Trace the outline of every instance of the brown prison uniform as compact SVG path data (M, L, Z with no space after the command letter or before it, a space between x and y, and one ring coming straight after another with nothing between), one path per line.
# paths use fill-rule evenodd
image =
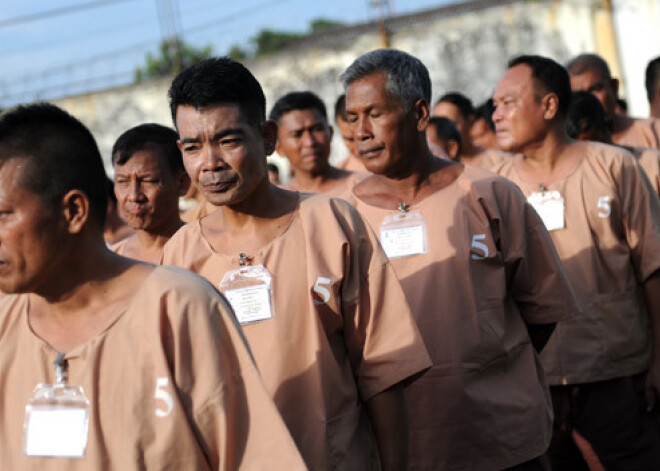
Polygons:
M549 324L571 316L575 308L574 298L544 225L517 188L507 180L482 169L465 165L462 174L453 182L409 209L423 214L426 225L427 253L394 258L391 262L399 278L433 362L432 368L406 386L410 428L410 470L499 470L534 459L546 451L551 439L552 413L548 389L538 357L530 341L525 324ZM356 206L374 228L379 228L384 218L397 212L369 205L358 198Z
M648 118L644 119L638 118L633 118L616 114L615 118L615 129L612 136L612 140L616 144L624 146L653 148L660 150L660 119Z
M343 200L319 195L300 194L298 206L286 231L251 256L253 265L264 265L272 276L273 318L242 325L264 381L310 469L374 470L376 451L363 404L377 394L430 366L429 358L395 274L373 233L354 208ZM216 253L203 235L202 220L183 226L165 246L163 263L188 268L206 277L217 287L226 272L239 267L238 254Z
M352 172L344 178L337 180L335 185L324 192L318 194L323 194L348 200L352 199L352 188L370 174L362 172ZM283 185L284 188L294 191L301 191L297 186L293 185L291 181Z
M571 384L598 381L636 374L646 370L650 356L650 334L648 317L643 300L642 283L660 267L660 201L650 190L631 154L620 148L598 143L584 141L573 144L582 146L583 159L575 171L564 179L548 185L547 190L557 190L565 201L565 229L555 230L550 233L567 275L572 284L583 314L574 319L560 324L541 356L550 384ZM498 167L497 171L517 183L526 195L539 190L522 181L514 165L522 155Z
M461 155L460 158L460 162L466 164L483 168L485 169L489 169L510 158L515 154L513 154L496 149L488 148L483 148L476 154L467 158Z
M199 203L199 204L181 214L181 219L185 222L189 222L194 221L203 217L209 214L217 209L214 205L208 202L202 198Z
M23 451L25 407L37 383L54 383L53 362L58 353L33 333L28 324L29 295L6 295L0 303L0 470L163 470L304 469L304 465L276 409L264 388L238 325L226 302L206 281L177 268L155 267L139 287L123 313L107 330L66 354L68 361L68 385L82 386L90 404L88 442L83 459L26 457Z
M639 147L635 147L633 148L625 148L628 150L636 157L638 163L650 181L652 186L659 195L660 193L660 151L655 149L651 149Z
M150 252L145 249L140 242L140 240L136 234L132 234L132 235L111 246L110 245L110 250L119 255L136 260L151 263L158 264L162 256L162 250L154 252Z

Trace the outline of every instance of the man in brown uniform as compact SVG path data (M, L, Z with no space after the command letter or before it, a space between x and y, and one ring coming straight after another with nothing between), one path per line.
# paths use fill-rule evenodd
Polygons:
M582 54L569 61L566 67L570 75L570 82L572 91L587 91L593 93L599 100L603 106L614 144L660 149L660 120L654 119L639 119L616 113L615 110L619 84L618 80L611 77L609 66L600 56L593 54Z
M598 99L589 92L573 92L566 122L568 136L575 139L594 141L612 145L613 144L610 130L606 123L604 111ZM660 150L639 147L619 146L632 153L648 178L656 192L660 194Z
M347 157L336 165L339 168L350 171L363 173L367 171L358 154L354 137L346 116L345 98L345 94L341 94L335 102L335 112L334 119L348 153Z
M461 136L461 153L459 159L460 162L485 168L489 168L507 158L511 156L497 149L484 148L474 145L471 138L470 133L475 118L474 113L474 108L471 101L465 96L456 92L443 95L434 105L432 115L435 117L444 117L454 121Z
M272 108L269 118L278 124L276 151L290 161L293 177L284 185L286 189L345 197L360 179L360 175L352 172L334 167L329 163L330 147L333 131L332 127L328 124L325 105L320 98L310 91L292 92L280 98Z
M101 238L107 199L102 161L92 135L79 121L53 105L39 104L8 110L0 118L0 289L7 294L0 301L0 470L113 470L174 469L214 470L257 469L304 469L304 465L258 375L250 353L227 302L205 280L181 270L135 262L110 252Z
M185 170L177 144L178 136L174 130L157 124L143 124L126 131L116 141L112 150L112 162L115 170L114 191L123 215L129 226L136 231L133 235L112 246L113 251L123 256L152 263L158 263L162 256L162 248L169 238L184 224L179 215L179 197L185 195L190 185L190 180Z
M405 469L407 462L407 430L402 381L431 365L395 274L372 231L352 206L340 199L294 192L272 185L267 178L266 156L274 150L277 132L276 123L265 119L265 99L260 84L244 66L228 58L205 60L181 72L170 87L171 108L188 173L218 210L196 222L185 226L166 244L163 263L186 267L206 277L229 298L251 346L263 378L310 470L340 469L357 470L377 469L378 454L383 469Z
M593 142L571 140L566 133L566 116L571 96L569 76L563 67L550 59L537 56L522 56L511 61L509 68L497 85L494 95L494 117L500 148L521 153L495 170L519 185L546 224L583 311L574 319L560 324L541 356L551 389L555 411L555 430L550 451L555 470L586 469L586 461L592 469L651 470L660 464L660 437L655 420L646 410L656 405L660 378L660 203L631 154L620 148Z
M650 116L653 118L660 118L660 57L657 57L648 63L645 73L645 84L650 110Z
M347 95L347 113L367 168L375 174L354 187L357 208L380 233L380 239L401 282L433 361L433 367L407 384L406 394L410 417L411 469L418 470L463 470L542 469L541 458L550 443L552 415L549 394L536 351L542 349L557 321L567 317L575 307L573 296L545 228L514 184L483 169L434 157L429 150L424 133L429 118L430 80L426 67L414 57L397 50L378 50L359 57L341 76Z

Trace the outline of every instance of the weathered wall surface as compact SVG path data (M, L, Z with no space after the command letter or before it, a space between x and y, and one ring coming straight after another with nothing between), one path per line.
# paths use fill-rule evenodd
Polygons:
M609 23L621 39L618 52L603 39L609 32L602 29L608 18L600 0L481 0L389 20L390 46L406 51L420 58L429 68L433 85L433 100L448 91L462 91L477 103L489 97L509 58L522 53L540 54L552 57L563 63L580 52L595 51L615 60L620 57L628 90L634 88L632 112L638 112L640 87L639 76L649 59L660 54L660 19L656 16L660 8L660 0L614 0L615 18ZM368 24L324 33L304 41L277 55L246 63L263 85L269 106L282 94L295 90L313 90L323 98L331 115L335 100L342 90L337 77L358 55L383 45L376 24ZM83 120L98 138L103 155L107 159L114 139L127 128L148 121L171 125L166 95L170 78L140 85L64 99L57 102ZM339 159L345 153L337 132L332 159ZM619 70L619 64L614 64L613 70ZM635 72L625 73L629 68Z

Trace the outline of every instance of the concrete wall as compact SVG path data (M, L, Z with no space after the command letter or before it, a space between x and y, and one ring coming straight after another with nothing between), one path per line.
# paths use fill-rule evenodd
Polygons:
M510 57L523 53L532 53L550 56L563 63L580 52L597 51L613 62L613 71L624 70L625 96L630 98L632 113L646 113L642 100L644 67L650 58L660 55L660 0L615 0L613 5L615 13L613 19L604 8L602 0L479 0L389 20L390 45L419 57L428 66L432 79L434 100L448 91L460 91L471 97L476 104L490 96ZM337 77L360 54L382 46L382 40L376 24L367 24L327 32L306 40L274 56L262 58L246 64L263 85L269 106L282 94L295 90L312 89L323 98L331 116L335 100L342 90ZM171 125L166 95L171 77L144 84L59 100L59 104L81 118L94 132L106 159L116 137L127 128L148 121ZM332 160L338 160L346 153L336 132ZM618 44L608 40L608 36L618 38Z

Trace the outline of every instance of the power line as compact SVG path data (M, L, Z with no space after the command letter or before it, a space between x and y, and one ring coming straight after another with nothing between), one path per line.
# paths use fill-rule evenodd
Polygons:
M99 7L108 5L109 4L125 2L130 0L97 0L99 1L90 2L57 9L34 13L8 19L0 20L0 27L6 27L41 20L76 12Z

